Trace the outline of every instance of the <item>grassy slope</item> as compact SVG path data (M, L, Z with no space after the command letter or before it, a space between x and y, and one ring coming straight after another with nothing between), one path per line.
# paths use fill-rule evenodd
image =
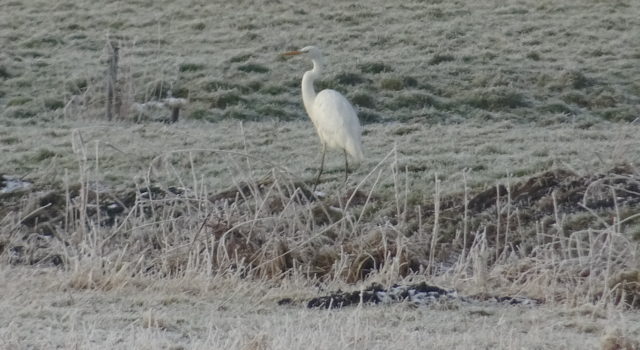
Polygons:
M290 119L302 116L297 89L302 69L309 66L307 62L286 63L277 55L284 50L315 43L327 52L330 69L323 84L344 91L364 109L364 119L407 120L416 118L423 122L456 122L469 119L509 119L551 123L575 118L582 122L603 119L630 121L637 117L638 79L639 40L633 29L639 27L638 4L633 1L582 1L562 2L518 1L505 6L499 1L463 2L402 2L394 5L379 1L361 4L306 2L304 6L276 2L255 6L234 2L205 4L197 2L112 2L99 7L90 2L62 1L52 7L45 2L5 2L2 6L2 40L6 43L0 61L3 83L1 96L5 116L27 118L42 113L57 115L72 95L86 93L86 103L94 107L101 105L106 53L103 49L107 37L120 38L122 77L125 81L125 97L141 103L168 92L193 100L187 114L195 118Z
M638 4L632 1L603 2L591 1L513 3L508 6L493 1L380 4L306 3L304 8L275 2L258 6L232 3L214 4L159 2L110 3L102 7L77 1L59 2L52 8L36 1L3 3L1 37L6 44L0 59L0 92L2 172L16 171L21 176L47 166L54 155L62 158L51 171L74 167L74 157L69 155L70 129L81 128L83 134L95 132L101 140L127 152L122 158L139 155L131 149L141 149L144 162L157 155L144 150L196 148L241 148L237 124L205 125L212 135L201 135L198 124L186 126L162 146L152 139L175 130L157 133L139 127L108 130L90 120L79 124L59 122L61 116L74 120L103 115L106 37L119 38L125 119L138 119L128 104L147 102L171 92L191 100L183 115L192 119L218 120L222 118L264 120L306 119L300 102L299 79L308 62L301 60L282 61L279 52L309 44L321 45L328 54L329 72L319 87L332 87L347 93L359 107L362 120L413 121L426 133L394 130L381 139L375 125L365 147L372 164L383 153L396 141L415 167L449 175L463 168L490 169L490 177L481 180L489 183L509 172L528 174L549 166L556 154L571 151L543 145L532 158L515 150L531 150L528 144L542 139L511 136L501 146L480 145L503 137L486 131L482 141L455 141L445 145L461 155L452 160L431 126L471 120L480 123L505 120L515 123L529 121L541 125L570 122L570 128L588 128L602 120L632 120L638 116L639 72L635 61L640 53L640 43L632 28L638 27ZM254 141L252 125L246 131L248 145L272 154L305 151L304 169L315 153L312 132L292 135L286 132L295 128L273 126L272 135ZM488 164L504 152L539 160L539 164ZM419 157L430 157L432 152L457 165L452 169ZM125 167L114 168L113 184L131 179ZM412 150L416 139L424 144L430 155ZM287 144L270 152L269 146L276 138ZM611 126L598 124L585 133L594 134ZM456 127L443 131L456 139ZM104 153L117 157L110 147ZM215 171L203 172L209 178ZM610 159L605 150L600 156Z
M40 188L60 187L67 175L72 182L77 182L82 162L86 159L88 166L94 167L97 154L99 170L92 169L91 177L114 190L123 190L151 173L151 181L168 187L183 181L193 186L193 175L213 193L231 185L230 177L246 168L241 152L252 155L250 167L259 178L275 165L286 168L296 177L306 181L311 181L319 163L319 143L311 123L305 120L293 122L246 122L230 121L204 125L199 122L187 122L172 126L154 123L148 125L110 124L99 122L76 122L62 121L46 126L46 132L40 127L9 126L0 131L4 160L0 172L25 176ZM394 163L408 176L409 186L428 196L433 192L433 181L435 174L442 180L445 192L459 192L463 190L462 171L469 168L468 181L471 188L479 190L511 175L514 182L553 167L565 167L583 174L607 170L618 163L638 161L636 136L640 129L633 125L603 124L587 129L576 128L573 124L542 127L505 122L485 125L478 123L427 126L416 123L366 125L363 139L368 157L349 182L355 185L395 148L398 152L384 163ZM345 168L340 152L330 152L328 159L328 171L323 177L326 189L340 187ZM394 179L387 176L381 179L382 189L391 188Z

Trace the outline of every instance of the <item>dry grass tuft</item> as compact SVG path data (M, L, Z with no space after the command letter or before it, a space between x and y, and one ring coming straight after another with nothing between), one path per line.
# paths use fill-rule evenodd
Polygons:
M630 270L628 271L622 271L613 276L610 284L614 290L614 302L617 304L621 303L634 308L640 308L640 270Z
M68 285L72 288L77 289L83 289L107 291L120 289L129 283L133 273L129 262L114 262L108 259L85 259L89 261L77 260L74 259L74 265Z
M269 336L265 334L259 334L248 340L249 341L240 348L243 350L266 350L271 349L271 341Z
M143 328L156 328L165 331L172 329L172 327L165 317L162 316L150 309L144 313L141 320Z
M622 334L624 333L618 329L616 329L606 333L603 337L601 343L601 350L636 350L640 349L640 342L634 339L630 339Z

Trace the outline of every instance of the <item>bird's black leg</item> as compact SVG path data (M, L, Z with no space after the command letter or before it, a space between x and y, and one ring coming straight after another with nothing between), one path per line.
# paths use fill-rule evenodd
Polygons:
M347 182L349 173L348 160L346 150L344 151L345 161L345 183Z
M319 182L320 177L323 171L324 162L325 158L326 148L326 146L323 142L322 149L322 155L320 168L317 176L315 180L312 192L315 192L317 186Z

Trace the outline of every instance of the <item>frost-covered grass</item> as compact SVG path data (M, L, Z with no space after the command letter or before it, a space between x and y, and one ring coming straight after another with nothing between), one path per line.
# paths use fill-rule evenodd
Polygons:
M467 305L458 302L428 307L415 307L405 304L330 310L310 310L297 306L277 306L275 301L284 296L313 296L314 292L307 286L291 283L279 286L235 280L187 278L160 281L146 280L111 291L79 291L65 287L68 276L53 271L35 272L3 267L0 271L0 306L5 310L0 317L0 347L14 349L28 348L97 349L283 349L300 348L323 349L335 348L376 349L423 349L427 346L436 349L512 349L516 348L563 349L620 349L607 344L632 344L630 338L619 330L637 329L639 315L610 310L606 311L587 306L573 307L544 306L536 308L486 304Z
M102 113L107 38L120 44L120 76L126 102L144 102L171 94L177 97L187 97L192 101L185 114L187 118L215 121L220 119L285 120L303 118L298 89L301 72L309 66L309 62L282 60L280 52L314 43L325 50L329 69L319 87L331 87L344 92L361 106L364 121L393 120L415 120L426 124L461 122L470 119L528 121L545 124L576 120L590 123L597 120L630 121L637 118L640 88L636 61L640 58L640 42L635 29L640 26L639 5L634 1L521 1L506 3L492 0L478 1L395 2L369 1L358 5L339 2L308 1L303 4L280 2L253 4L241 2L113 2L101 5L80 1L43 2L33 0L22 2L12 0L1 5L3 51L0 57L0 104L9 118L56 118L71 99L84 107L67 115L81 118Z
M250 155L250 169L253 176L263 177L275 166L287 169L297 180L312 181L320 162L320 142L309 120L291 122L277 121L253 122L227 121L216 123L189 121L173 125L159 123L137 124L126 122L109 123L102 121L67 121L27 123L5 119L5 126L0 132L0 146L2 150L2 173L22 176L43 188L63 185L66 176L72 181L78 181L80 175L79 160L88 161L92 167L98 159L98 171L93 172L94 179L113 190L123 190L146 178L169 187L187 178L192 181L193 175L213 193L233 185L232 179L239 173L238 163L247 164L242 159L243 154ZM444 193L461 192L462 173L466 168L469 187L478 190L510 177L513 182L552 168L566 168L583 175L608 170L618 164L638 161L639 127L633 124L601 123L587 128L568 123L549 126L524 125L506 121L501 122L442 125L426 125L422 123L376 123L365 126L363 139L366 159L350 178L349 185L355 185L377 165L387 154L395 149L398 169L403 172L416 195L431 196L435 175L439 177ZM341 152L332 151L327 155L328 171L323 175L321 189L331 191L343 188L344 164ZM383 191L393 186L392 178L384 177L379 181Z
M562 348L631 348L639 334L636 306L639 297L638 244L639 113L640 5L637 1L499 1L309 2L130 2L46 1L27 0L0 3L0 175L12 175L34 184L29 190L0 195L0 310L0 348L216 348L239 349L343 348ZM341 154L331 153L319 188L327 197L310 201L304 185L313 179L319 160L320 143L302 108L298 83L309 62L283 59L279 53L311 44L322 47L329 69L316 87L341 90L357 106L364 128L365 161L344 185ZM385 283L428 281L464 294L515 295L539 298L547 305L535 308L459 303L414 308L406 304L325 311L304 309L304 300L336 289L355 290L372 282ZM120 118L109 124L104 117L108 41L120 45ZM151 120L166 118L167 110L140 116L133 105L169 97L189 98L178 124L166 125ZM279 298L292 298L294 305L276 306Z

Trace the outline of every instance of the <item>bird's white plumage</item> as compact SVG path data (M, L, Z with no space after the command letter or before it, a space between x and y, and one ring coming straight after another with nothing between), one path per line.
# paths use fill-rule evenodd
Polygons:
M316 94L313 83L321 75L323 58L319 49L314 46L308 46L294 53L308 54L313 63L313 69L304 73L302 81L302 95L305 108L317 131L322 143L328 147L345 151L358 162L362 161L363 157L361 142L361 127L355 110L343 95L336 91L328 89Z
M302 80L302 95L305 108L316 129L323 146L322 151L322 160L319 172L314 187L314 191L322 172L326 148L343 150L345 155L345 181L348 176L348 170L347 153L351 156L356 163L360 164L364 157L362 149L361 136L361 127L355 110L345 97L335 90L327 89L316 94L313 83L322 73L322 56L320 50L313 46L308 46L300 50L285 53L286 56L308 54L313 63L313 69L304 73Z
M311 106L312 110L308 112L314 122L316 129L321 140L325 143L327 147L340 150L344 149L358 164L363 160L363 154L361 142L361 127L354 109L345 97L335 90L326 89L317 94L315 100Z

